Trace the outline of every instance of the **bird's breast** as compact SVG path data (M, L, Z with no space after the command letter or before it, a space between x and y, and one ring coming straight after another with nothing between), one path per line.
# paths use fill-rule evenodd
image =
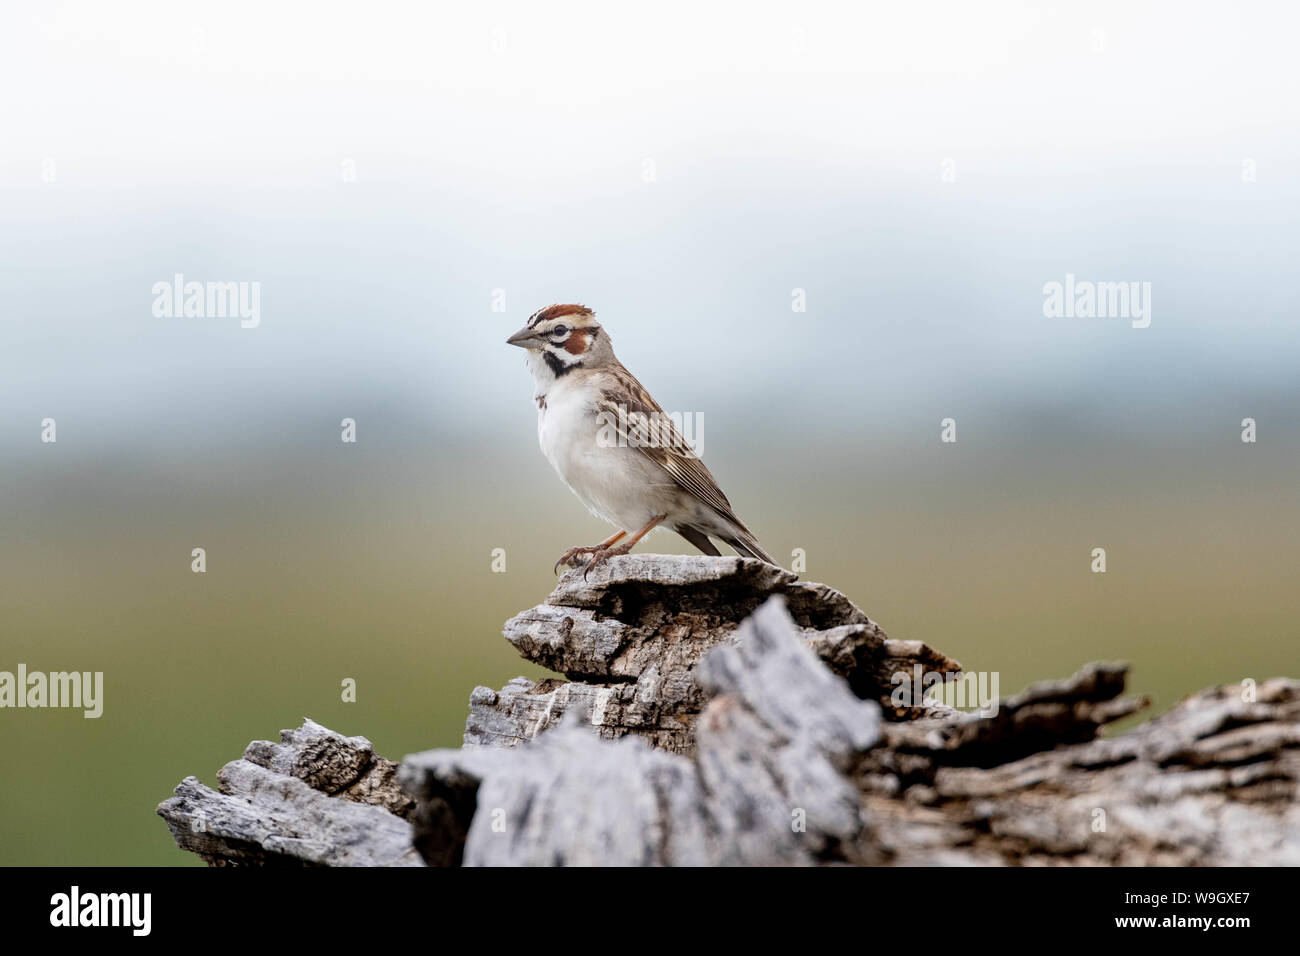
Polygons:
M542 452L561 475L567 479L567 472L595 446L596 428L595 408L579 393L554 388L538 402L538 438Z
M609 435L601 436L602 422L592 396L579 390L561 391L552 389L539 409L538 424L539 443L542 451L562 479L593 513L625 529L639 528L650 515L665 510L647 497L647 491L664 485L664 478L638 450L616 444Z

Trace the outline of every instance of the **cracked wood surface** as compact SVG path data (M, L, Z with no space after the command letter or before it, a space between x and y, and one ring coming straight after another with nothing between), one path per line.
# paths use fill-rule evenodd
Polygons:
M874 699L895 716L917 716L931 711L921 707L896 708L890 701L890 676L918 664L929 672L956 673L961 665L918 641L895 641L843 594L824 585L798 581L795 574L759 561L734 557L632 555L611 558L584 580L581 570L567 571L545 602L508 620L503 632L524 658L565 675L567 680L515 678L499 691L479 686L472 694L464 741L467 746L515 746L554 726L572 711L610 740L628 735L642 736L659 749L688 754L694 747L694 726L706 699L694 676L701 658L720 645L734 642L739 624L770 596L781 595L803 641L862 698Z
M413 846L412 826L405 819L414 805L395 783L396 764L374 754L371 743L363 737L345 737L306 719L299 729L282 731L282 742L252 741L241 759L227 763L218 773L218 791L189 776L157 807L181 849L192 851L213 865L419 866L423 862Z
M187 777L160 809L179 845L216 865L545 865L578 864L681 865L743 864L1300 865L1300 681L1278 678L1259 684L1252 700L1239 686L1204 690L1122 736L1104 736L1106 725L1145 706L1123 694L1128 668L1117 663L1090 663L1068 678L1035 684L984 716L938 707L894 707L888 703L889 674L914 666L952 674L957 664L921 643L891 640L842 594L746 559L637 555L610 561L585 582L566 574L546 603L507 622L506 634L527 657L551 661L567 678L513 681L500 691L474 690L464 748L409 755L397 769L360 737L344 737L308 721L276 743L256 742L218 774L218 791Z
M737 641L717 647L700 665L699 680L711 698L701 717L692 757L653 750L642 738L604 742L571 713L564 725L520 749L480 748L435 751L406 758L400 771L401 782L422 806L454 801L472 788L478 808L465 834L464 863L471 865L726 865L814 863L863 829L858 790L842 771L880 738L880 707L856 697L794 634L779 598L758 610L741 626Z

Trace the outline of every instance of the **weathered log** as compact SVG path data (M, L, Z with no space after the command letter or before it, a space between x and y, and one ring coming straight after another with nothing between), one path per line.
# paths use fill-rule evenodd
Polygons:
M891 700L890 676L918 665L932 673L957 673L961 665L918 641L891 641L877 624L839 592L824 585L798 581L794 574L758 561L733 557L633 555L616 558L594 570L587 580L579 570L566 573L546 602L507 621L504 634L526 659L567 676L568 681L515 679L497 692L482 686L473 691L464 741L466 746L516 746L557 724L571 711L609 740L635 733L660 749L687 754L693 749L693 727L706 699L693 675L695 666L712 648L734 641L739 624L772 595L782 596L804 642L837 674L846 679L859 697L876 700L894 716L919 716L934 711L922 705L897 707Z
M732 641L707 656L697 673L710 700L698 724L696 754L672 761L628 742L602 747L576 723L523 748L524 761L498 751L438 751L406 758L399 775L418 800L476 786L480 809L467 835L465 862L484 864L570 862L782 864L830 861L887 864L1300 864L1300 682L1277 680L1261 684L1254 704L1227 688L1203 692L1121 738L1097 739L1098 728L1141 707L1141 702L1120 698L1126 669L1121 665L1089 665L1067 680L1039 684L1004 702L992 718L958 713L901 724L881 722L874 703L860 701L797 645L795 628L776 606L764 606ZM584 828L603 837L583 839Z
M219 792L188 776L158 808L180 848L195 852L212 865L256 865L285 864L339 866L417 866L423 863L414 848L412 826L404 819L414 805L395 783L396 764L376 755L365 737L344 737L307 719L299 729L282 731L282 742L254 741L246 748L243 758L226 764L218 773Z
M1242 687L1213 688L1196 694L1126 734L1048 749L996 764L991 758L1018 751L1016 726L1023 722L1035 725L1031 735L1046 744L1045 727L1075 725L1080 729L1128 710L1130 705L1106 706L1116 670L1099 683L1096 667L1083 670L1070 682L1036 687L1003 706L1006 721L994 740L985 739L992 724L966 723L927 728L923 724L889 726L883 746L867 756L874 785L866 788L863 807L874 819L879 862L928 863L959 856L963 861L1127 865L1300 865L1300 680L1273 679L1258 686L1254 701L1243 700ZM881 760L894 766L880 777Z
M428 864L1124 864L1300 864L1300 681L1277 679L1260 684L1253 698L1233 687L1205 690L1123 736L1103 737L1104 726L1144 705L1122 696L1127 668L1121 664L1090 664L1068 679L1036 684L985 715L891 702L892 673L913 668L952 674L956 663L921 644L891 641L841 594L743 559L637 556L613 560L584 583L576 572L565 576L547 603L508 622L506 634L526 656L561 668L571 680L514 681L501 691L474 690L464 748L409 755L396 774L363 738L344 738L309 722L278 745L258 742L220 774L221 793L188 778L160 808L180 845L215 863L410 864L413 844Z
M748 618L734 641L717 647L699 666L704 691L714 696L700 719L694 757L657 752L637 738L605 743L570 712L565 725L516 750L477 747L408 756L398 777L420 805L463 802L472 790L477 808L467 832L463 861L470 865L555 864L668 865L810 863L858 834L862 825L857 789L843 771L880 738L880 706L859 699L796 638L778 597Z

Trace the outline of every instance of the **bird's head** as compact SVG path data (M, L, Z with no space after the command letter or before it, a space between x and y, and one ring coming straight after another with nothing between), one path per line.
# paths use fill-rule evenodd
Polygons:
M524 327L507 339L507 343L528 350L530 362L536 374L541 374L543 367L557 378L579 367L595 367L613 356L608 337L596 320L593 310L579 304L555 304L535 312Z

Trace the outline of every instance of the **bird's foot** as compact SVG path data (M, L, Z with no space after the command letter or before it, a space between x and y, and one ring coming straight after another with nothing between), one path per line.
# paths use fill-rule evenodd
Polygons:
M578 547L571 548L564 553L556 562L553 569L553 573L558 573L558 568L563 565L575 568L579 566L582 562L573 560L580 555L584 558L594 555L601 550L601 545Z
M629 553L633 546L633 542L611 547L603 547L596 549L593 555L584 568L583 577L585 582L590 571L601 564L610 557Z

